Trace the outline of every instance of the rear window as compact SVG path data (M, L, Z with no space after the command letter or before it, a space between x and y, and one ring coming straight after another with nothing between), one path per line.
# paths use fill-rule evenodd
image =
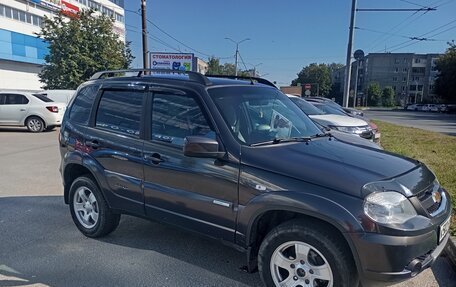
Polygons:
M71 110L69 115L69 119L73 122L81 124L87 125L89 120L91 109L99 87L99 85L88 85L81 88L75 98L72 104Z
M44 102L52 102L54 101L44 95L40 94L33 94L33 96Z

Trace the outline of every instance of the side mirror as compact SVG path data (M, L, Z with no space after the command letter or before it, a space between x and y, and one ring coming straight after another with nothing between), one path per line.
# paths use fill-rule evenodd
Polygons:
M204 137L198 136L187 136L184 141L183 149L184 155L189 157L212 158L220 158L224 156L225 152L219 151L219 144L216 140Z

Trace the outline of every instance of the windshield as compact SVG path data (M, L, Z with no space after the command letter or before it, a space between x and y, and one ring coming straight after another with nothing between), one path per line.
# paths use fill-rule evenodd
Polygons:
M298 106L302 111L308 115L320 115L325 114L324 112L306 101L305 100L298 97L290 97L290 100Z
M314 106L321 110L326 114L330 114L346 116L348 115L344 112L330 105L325 104L321 103L313 103Z
M232 133L241 143L248 145L253 145L266 142L278 140L288 140L298 138L306 138L314 136L321 133L317 126L286 96L276 89L255 86L251 87L247 86L234 86L230 87L210 88L208 91Z
M54 101L49 98L43 95L39 94L34 94L32 95L44 102L52 102Z

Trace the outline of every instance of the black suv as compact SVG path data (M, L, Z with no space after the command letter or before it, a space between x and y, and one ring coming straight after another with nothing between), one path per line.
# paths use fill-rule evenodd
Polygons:
M72 217L79 230L88 237L98 237L108 234L116 228L123 213L173 224L230 243L247 254L247 268L252 272L258 268L265 286L357 286L359 282L367 286L402 280L415 276L433 263L447 243L451 207L449 193L440 186L434 174L422 163L384 151L345 143L321 132L306 115L271 83L258 77L244 79L202 75L192 72L141 70L99 72L80 86L65 115L60 133L61 171L63 179L65 203L69 204Z

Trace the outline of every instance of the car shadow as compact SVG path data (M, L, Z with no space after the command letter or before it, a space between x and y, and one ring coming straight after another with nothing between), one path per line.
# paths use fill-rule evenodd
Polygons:
M21 286L31 284L43 284L49 286L202 286L262 286L258 273L249 274L241 270L246 261L246 255L216 241L168 225L123 215L119 226L116 231L103 238L97 239L86 238L79 232L73 223L68 209L61 196L31 196L29 197L0 197L0 229L5 231L0 233L0 286ZM166 277L166 282L155 278L158 274ZM192 278L189 283L182 278Z
M30 133L26 127L17 127L1 126L0 129L0 133L6 132L15 133L28 133L33 134L31 131ZM51 133L56 131L57 129L55 128L51 130L44 130L40 133Z

